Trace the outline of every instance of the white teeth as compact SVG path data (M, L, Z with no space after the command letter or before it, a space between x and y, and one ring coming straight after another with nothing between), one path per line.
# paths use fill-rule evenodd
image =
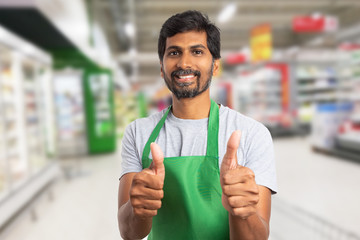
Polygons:
M193 75L186 75L184 76L179 76L179 78L183 79L192 78L195 76Z

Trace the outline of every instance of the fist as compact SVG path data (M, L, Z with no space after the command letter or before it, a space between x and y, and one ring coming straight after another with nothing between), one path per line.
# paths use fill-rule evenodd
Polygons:
M240 143L241 133L239 130L234 132L229 139L227 145L227 149L222 162L220 172L220 181L222 189L222 203L225 209L232 215L245 219L256 213L256 207L259 200L259 191L258 186L255 181L255 175L251 169L238 165L237 160L237 150Z
M157 215L157 210L161 208L161 200L164 196L163 189L165 174L165 168L163 162L164 157L162 152L160 148L155 142L150 145L153 161L149 168L145 169L134 176L130 190L130 200L133 210L134 215L141 218L148 218Z

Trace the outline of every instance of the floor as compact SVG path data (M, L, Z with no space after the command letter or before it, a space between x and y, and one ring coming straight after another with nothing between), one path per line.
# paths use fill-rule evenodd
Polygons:
M311 152L308 138L294 137L296 138L282 138L274 140L279 188L279 193L273 196L270 240L325 239L347 239L351 240L360 239L360 231L359 227L360 219L360 189L358 185L360 181L360 163L353 162ZM0 236L0 240L83 240L102 240L121 239L117 227L116 215L117 211L117 190L121 159L119 153L104 155L64 162L68 167L72 166L67 178L60 177L49 190L45 192L4 232Z

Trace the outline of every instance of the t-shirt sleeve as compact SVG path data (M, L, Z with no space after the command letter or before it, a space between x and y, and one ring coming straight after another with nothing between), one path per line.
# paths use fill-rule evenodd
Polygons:
M256 123L250 132L252 133L247 144L247 151L245 155L245 166L251 169L255 174L255 180L257 184L269 188L274 195L277 191L277 184L275 163L274 150L273 143L271 135L269 131L265 126L260 123Z
M122 140L121 157L122 161L121 162L121 174L120 179L124 174L128 173L133 172L140 172L142 169L142 165L140 157L139 157L136 145L136 138L135 133L136 135L135 126L135 122L133 122L127 126L124 132L124 135Z

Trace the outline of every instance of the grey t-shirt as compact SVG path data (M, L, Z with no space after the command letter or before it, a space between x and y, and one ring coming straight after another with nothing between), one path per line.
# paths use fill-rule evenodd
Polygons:
M269 188L273 193L277 192L276 174L272 139L268 130L264 125L229 108L221 105L219 112L219 136L218 140L219 150L219 169L226 150L227 142L232 133L236 130L241 130L241 139L237 154L239 164L249 168L255 173L255 180L257 184ZM208 118L196 120L182 119L175 117L170 111L163 127L160 132L156 142L160 147L164 153L164 157L191 156L206 155L207 137ZM137 119L126 127L122 143L122 169L121 178L125 173L136 172L142 171L142 161L141 159L144 147L156 125L164 114L166 109L145 118Z

